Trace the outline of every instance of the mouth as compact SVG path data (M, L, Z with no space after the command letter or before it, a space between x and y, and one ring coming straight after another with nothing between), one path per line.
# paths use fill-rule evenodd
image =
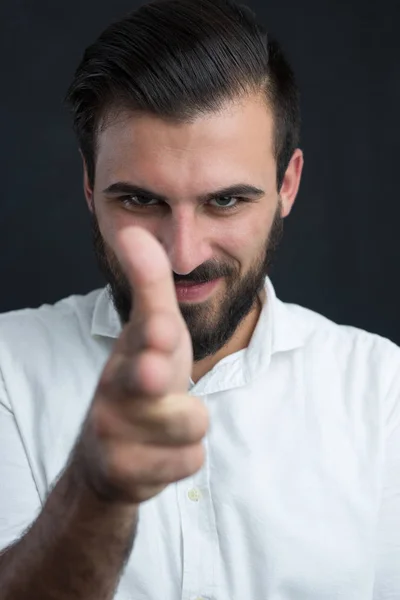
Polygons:
M211 281L199 283L197 282L179 282L175 283L175 286L178 302L193 301L200 301L205 299L208 297L218 284L220 280L220 278Z

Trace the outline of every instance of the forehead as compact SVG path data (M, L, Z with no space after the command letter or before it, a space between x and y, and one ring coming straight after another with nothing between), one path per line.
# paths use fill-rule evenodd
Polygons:
M263 184L275 174L275 160L273 154L273 136L274 126L272 114L264 100L258 97L250 97L228 104L220 111L198 116L191 123L177 123L147 114L122 113L110 121L98 135L97 143L96 184L104 188L116 181L131 181L138 185L151 186L153 190L172 195L187 194L191 189L199 191L214 185L219 186L232 183L232 178L242 181L252 179L252 183Z

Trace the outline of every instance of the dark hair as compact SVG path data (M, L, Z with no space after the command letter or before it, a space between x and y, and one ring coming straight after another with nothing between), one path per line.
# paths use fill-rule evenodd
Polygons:
M299 142L300 124L299 94L294 75L277 42L268 38L266 31L249 8L229 0L154 0L109 26L86 50L65 98L72 110L75 130L88 170L89 182L94 185L97 133L115 111L126 109L148 113L178 122L188 122L202 114L220 109L227 100L233 100L251 92L264 93L274 116L274 153L277 163L277 183L279 191L290 159Z

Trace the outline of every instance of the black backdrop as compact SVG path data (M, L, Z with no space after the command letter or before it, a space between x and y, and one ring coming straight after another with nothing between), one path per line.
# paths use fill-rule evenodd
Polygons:
M400 52L399 1L393 0L247 0L265 21L268 28L282 43L296 71L302 91L303 129L301 145L305 153L305 174L295 208L286 222L285 236L272 276L279 297L287 301L299 303L342 323L358 326L385 336L400 344L400 295L399 270L400 249L397 232L400 218L399 171ZM0 282L0 312L50 302L73 293L85 293L103 284L92 256L88 219L82 191L80 160L68 116L61 101L85 46L110 22L140 4L132 0L71 0L67 2L36 0L0 0L1 111Z

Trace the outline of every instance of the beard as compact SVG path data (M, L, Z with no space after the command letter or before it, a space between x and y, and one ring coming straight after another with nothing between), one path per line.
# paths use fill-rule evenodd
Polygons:
M226 278L225 292L217 307L213 297L201 303L179 304L180 310L191 337L193 350L193 361L197 362L214 354L226 345L232 337L240 324L258 302L259 296L265 285L265 279L269 272L283 232L283 219L281 215L281 202L279 201L271 229L260 253L247 273L241 277L232 265L220 265L212 262L204 263L187 275L179 275L172 273L175 282L206 282L221 277ZM115 254L102 237L95 212L91 223L94 249L97 262L108 284L110 298L123 326L128 322L134 302L134 292L120 266Z

